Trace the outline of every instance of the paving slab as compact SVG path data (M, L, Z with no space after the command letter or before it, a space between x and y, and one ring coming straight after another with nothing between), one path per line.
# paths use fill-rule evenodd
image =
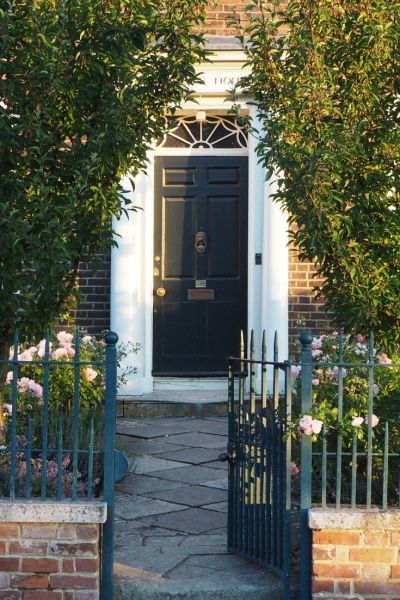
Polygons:
M162 552L158 549L139 546L137 547L131 547L130 551L125 547L115 549L115 562L119 562L129 566L131 566L149 573L156 573L161 576L166 574L172 569L180 564L184 559L189 558L188 555L177 554L172 552L166 553Z
M173 552L187 556L192 555L216 553L227 554L227 537L225 532L216 534L182 535L178 534L174 536L150 536L143 539L143 544L148 548L158 548L167 553Z
M181 510L166 514L162 514L150 517L144 517L139 520L145 524L150 524L154 526L170 529L176 531L194 534L199 533L204 533L219 528L226 527L226 518L224 514L220 512L202 509L203 508L192 508L184 510L180 507Z
M138 474L149 474L156 471L162 471L186 466L186 463L171 460L167 460L149 455L143 455L141 456L136 456L133 461L131 471Z
M219 449L221 448L226 449L227 440L224 436L218 435L214 435L201 432L193 432L189 433L185 433L168 436L170 438L163 440L171 443L179 445L187 446L192 448L196 447L201 448L214 448Z
M225 501L227 495L225 491L214 488L215 489L200 486L198 485L191 485L177 490L173 490L153 492L148 492L145 496L176 503L193 507L197 507Z
M162 458L179 461L191 464L200 464L212 461L215 461L219 454L219 450L208 448L190 448L181 446L176 449L158 454L157 455L158 458Z
M214 480L202 483L202 485L207 486L212 488L216 488L226 490L228 490L228 479L226 475L224 476Z
M228 424L226 419L218 421L212 421L200 420L200 423L198 424L197 431L206 433L210 434L214 434L228 436Z
M220 469L227 472L229 467L229 465L227 461L221 462L223 461L215 460L210 462L202 463L202 466L210 467L211 468Z
M223 478L225 474L219 469L213 469L197 465L188 465L181 468L152 472L152 475L159 478L182 482L188 484L199 484L210 481L213 482L218 479ZM212 487L218 487L217 485Z
M129 474L123 481L116 485L117 492L141 495L142 494L151 491L168 490L182 488L187 485L180 482L172 481L165 479L161 479L145 475Z
M160 454L164 452L172 452L182 450L187 450L186 446L181 446L176 444L166 443L163 438L151 439L141 439L121 434L122 435L117 435L117 448L128 454L135 455L140 455L144 454L149 455L153 455Z
M203 508L222 512L227 513L228 508L228 504L227 500L222 502L214 503L207 505L203 505Z
M124 520L132 520L151 515L160 515L164 513L173 512L182 508L179 504L153 499L136 496L126 495L117 495L115 506L115 516Z

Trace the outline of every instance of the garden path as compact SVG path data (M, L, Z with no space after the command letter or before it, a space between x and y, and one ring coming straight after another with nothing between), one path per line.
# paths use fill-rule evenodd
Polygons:
M227 463L218 462L218 455L226 450L227 434L227 417L212 417L202 418L171 418L117 419L117 447L126 454L130 463L130 473L121 483L117 484L115 538L115 600L157 600L177 598L195 600L221 599L240 600L250 597L254 600L282 598L280 581L262 569L227 551Z

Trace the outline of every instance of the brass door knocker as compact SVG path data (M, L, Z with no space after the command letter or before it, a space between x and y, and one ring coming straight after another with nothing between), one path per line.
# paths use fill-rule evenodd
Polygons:
M198 254L202 254L206 251L207 245L206 235L205 232L200 231L195 234L195 249Z

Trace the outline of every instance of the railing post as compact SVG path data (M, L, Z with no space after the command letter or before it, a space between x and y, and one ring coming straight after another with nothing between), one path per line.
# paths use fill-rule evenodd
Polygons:
M300 600L310 600L311 596L311 532L308 525L308 514L312 501L312 441L311 436L305 435L301 435L301 503L300 528ZM301 348L301 415L311 414L312 402L312 374L313 370L312 359L311 345L313 337L309 331L300 335Z
M107 519L103 526L102 549L102 600L112 600L113 596L113 559L114 529L114 470L115 460L114 456L115 448L116 418L117 361L116 343L118 342L118 335L113 332L108 332L105 337L106 345L106 381L105 400L104 423L104 491L103 496L104 500L107 504Z

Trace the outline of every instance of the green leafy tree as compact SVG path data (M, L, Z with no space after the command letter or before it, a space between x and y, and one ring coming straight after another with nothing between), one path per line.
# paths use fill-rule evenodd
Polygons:
M40 335L49 323L73 305L78 264L85 257L103 253L111 244L110 219L131 209L120 185L121 176L129 172L134 175L145 166L147 149L165 130L164 110L175 111L197 78L193 65L204 57L202 36L192 33L202 25L205 0L0 0L0 338L4 352L15 327L30 337Z
M303 259L315 262L324 282L319 289L340 325L349 331L375 331L377 340L389 347L400 343L400 54L400 2L396 0L296 0L264 2L257 0L248 6L250 23L241 35L252 71L243 84L254 98L262 124L258 148L260 158L267 168L268 176L277 180L276 199L289 211L291 224L296 224L292 235Z

